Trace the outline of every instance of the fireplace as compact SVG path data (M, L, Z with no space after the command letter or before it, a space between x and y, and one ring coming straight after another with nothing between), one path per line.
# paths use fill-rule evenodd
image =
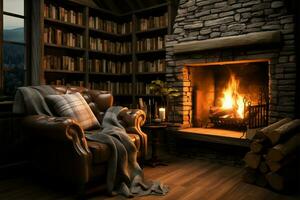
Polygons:
M267 125L268 119L268 109L269 105L268 90L268 62L255 61L251 62L236 61L238 62L225 63L227 64L217 63L212 65L202 64L194 64L188 67L192 89L193 121L192 123L194 127L216 128L234 130L245 132L249 129L259 128Z
M230 122L238 124L233 129L242 124L242 130L247 126L259 126L265 123L272 123L284 117L295 117L296 87L296 70L295 36L294 29L295 25L294 16L289 10L289 1L280 1L276 0L264 1L249 0L245 1L235 0L180 0L172 34L166 37L166 49L167 73L166 78L170 86L178 89L182 95L172 102L175 112L170 112L168 117L175 124L183 128L201 127L203 128L212 126L231 129ZM222 107L219 103L223 93L232 75L239 81L239 92L245 101L246 107L250 105L247 116L251 112L256 113L257 118L249 118L245 126L243 119L236 117L228 118L224 115L218 118L214 118L209 114ZM257 121L261 120L261 124L256 125Z

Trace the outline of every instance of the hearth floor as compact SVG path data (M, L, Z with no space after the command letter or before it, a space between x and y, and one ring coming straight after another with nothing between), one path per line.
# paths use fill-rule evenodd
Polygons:
M238 131L227 130L210 128L183 128L185 129L180 129L174 132L178 137L180 137L188 139L196 140L209 142L226 144L230 145L245 146L249 146L250 140L246 138L246 134L243 135L243 133Z
M179 131L191 133L200 134L211 135L213 136L228 137L242 139L246 139L246 135L241 132L237 131L227 130L211 128L187 128L179 130Z

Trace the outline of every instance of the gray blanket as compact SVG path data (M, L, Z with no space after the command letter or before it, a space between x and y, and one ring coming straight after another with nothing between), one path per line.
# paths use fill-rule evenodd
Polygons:
M137 162L137 150L135 146L126 132L123 126L118 122L117 116L122 109L126 109L128 108L116 107L109 108L104 117L102 125L103 126L103 130L94 134L86 134L86 137L90 140L97 141L109 145L112 150L112 155L108 162L107 185L108 190L112 195L117 194L121 194L127 197L147 195L151 194L156 195L165 195L168 191L168 187L163 185L158 182L154 182L146 183L144 180L143 172L138 163Z

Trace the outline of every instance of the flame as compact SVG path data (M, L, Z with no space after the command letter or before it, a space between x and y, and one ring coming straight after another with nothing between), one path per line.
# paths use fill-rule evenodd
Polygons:
M231 75L230 79L227 86L223 91L223 96L221 99L221 105L222 109L232 109L237 118L244 118L244 99L242 95L240 95L238 91L239 87L239 82L235 77L234 75Z

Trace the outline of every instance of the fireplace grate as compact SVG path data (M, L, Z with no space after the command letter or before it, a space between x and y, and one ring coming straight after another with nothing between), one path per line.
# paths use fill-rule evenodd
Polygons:
M228 117L228 118L221 116L222 117L216 116L210 116L210 123L212 123L214 128L226 129L231 130L235 130L243 132L246 132L248 128L249 129L253 129L263 127L268 125L268 105L266 104L261 104L257 105L250 105L246 106L246 111L247 115L243 118L234 118Z

